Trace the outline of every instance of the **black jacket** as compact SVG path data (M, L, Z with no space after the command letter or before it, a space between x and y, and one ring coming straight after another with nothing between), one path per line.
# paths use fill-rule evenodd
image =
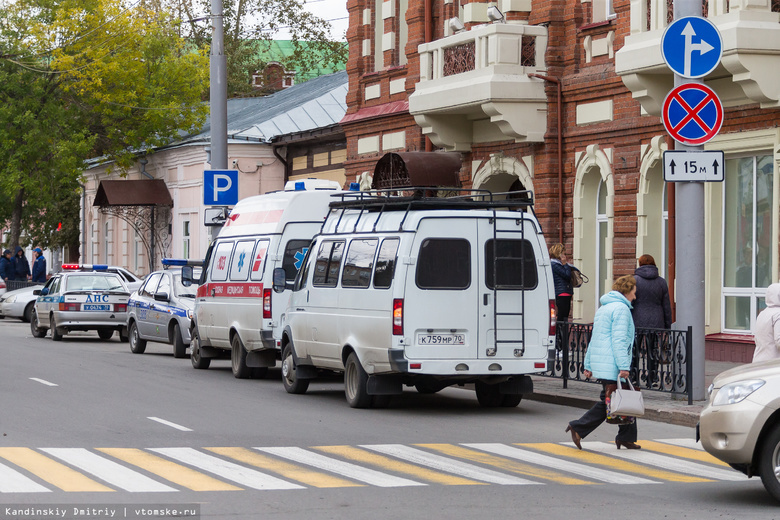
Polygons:
M23 251L22 246L17 246L12 260L14 276L15 280L23 281L27 281L31 273L28 260L24 255L20 256L17 256L19 251Z
M652 265L644 265L636 269L634 274L636 281L636 298L633 303L632 314L636 328L647 328L670 329L672 320L670 300L666 281L659 276L657 267Z
M579 270L571 264L562 264L558 259L551 259L551 264L553 276L555 295L566 294L573 295L573 287L571 281L571 274L572 270Z

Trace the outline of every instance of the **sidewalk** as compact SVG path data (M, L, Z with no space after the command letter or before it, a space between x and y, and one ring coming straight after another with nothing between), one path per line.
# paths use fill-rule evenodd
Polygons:
M563 389L563 379L533 376L534 393L523 397L527 399L588 409L598 400L601 385L597 384L568 380L568 388ZM688 406L687 395L675 397L668 393L645 390L643 394L646 412L643 419L684 426L695 427L698 421L699 415L707 401L694 401L692 405ZM727 362L705 361L705 391L717 374L741 364Z

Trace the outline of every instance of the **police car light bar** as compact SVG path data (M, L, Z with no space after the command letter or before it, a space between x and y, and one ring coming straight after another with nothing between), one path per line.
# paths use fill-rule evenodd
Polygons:
M103 270L107 270L109 265L103 264L62 264L61 268L64 270L96 270L94 271Z

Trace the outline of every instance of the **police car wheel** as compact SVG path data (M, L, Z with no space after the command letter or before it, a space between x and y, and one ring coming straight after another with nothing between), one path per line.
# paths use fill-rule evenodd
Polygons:
M372 396L367 393L367 383L368 377L357 356L353 351L348 358L345 367L344 379L346 400L351 408L367 408L371 406L372 402Z
M479 403L482 407L496 407L501 406L503 395L500 393L497 385L491 385L478 380L475 384L476 396Z
M147 344L146 340L140 338L138 331L137 324L134 320L130 325L129 332L129 340L131 352L135 354L141 354L145 352L146 344Z
M31 326L31 330L33 337L37 338L41 338L46 337L47 329L39 327L38 318L37 314L33 308L30 322Z
M303 394L307 391L310 381L307 379L298 379L296 375L296 370L293 353L293 345L291 341L284 348L282 356L282 378L284 387L288 394Z
M186 352L187 346L184 342L179 325L176 323L173 328L173 352L174 358L183 358L186 356Z
M114 333L113 329L98 329L97 333L101 340L107 340L111 339Z
M51 331L51 337L53 341L60 341L63 337L61 333L57 328L56 321L53 315L52 315L50 319Z
M201 358L199 335L197 328L192 331L191 343L190 347L191 351L191 362L194 369L209 369L211 358Z

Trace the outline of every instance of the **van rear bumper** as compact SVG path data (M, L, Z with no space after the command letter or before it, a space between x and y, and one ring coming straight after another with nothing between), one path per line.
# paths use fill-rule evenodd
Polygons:
M548 370L548 357L541 358L519 359L499 359L493 358L475 359L471 358L459 359L421 359L410 360L405 357L403 349L389 349L388 354L390 373L401 373L444 376L508 376L522 374L544 373Z

